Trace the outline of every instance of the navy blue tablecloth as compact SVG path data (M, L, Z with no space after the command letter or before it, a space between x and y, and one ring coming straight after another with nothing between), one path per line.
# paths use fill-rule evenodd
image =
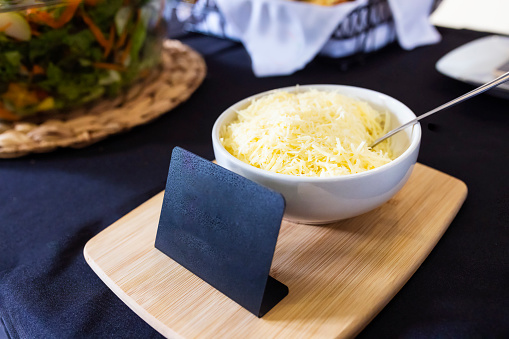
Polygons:
M191 34L182 38L183 42L193 47L203 55L208 65L208 74L203 84L188 101L154 122L83 149L66 149L51 153L0 161L0 338L67 338L84 337L143 338L160 336L126 306L108 289L87 265L82 254L84 245L93 236L164 188L171 151L174 146L180 146L206 158L213 159L210 133L214 121L223 110L240 99L259 92L283 86L318 83L360 86L383 92L398 99L420 114L472 89L469 85L447 78L434 70L437 60L451 50L486 34L469 31L442 29L443 42L405 52L395 44L352 65L346 70L336 61L317 57L306 69L288 77L255 78L251 70L249 57L241 45L214 38ZM470 191L466 202L434 250L404 287L370 324L359 334L359 338L500 338L509 336L509 206L508 183L509 101L485 94L423 121L423 137L419 161L465 181Z

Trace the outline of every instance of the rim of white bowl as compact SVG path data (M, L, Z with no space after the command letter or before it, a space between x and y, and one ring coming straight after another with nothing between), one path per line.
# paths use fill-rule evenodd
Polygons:
M366 88L346 85L328 84L314 84L309 85L300 85L284 87L270 90L256 94L241 100L228 107L216 120L213 126L212 133L212 142L218 146L218 150L226 155L233 162L247 171L251 171L259 175L273 178L278 180L287 181L312 182L321 181L353 180L365 176L371 175L388 170L401 162L412 153L420 145L421 137L421 129L420 122L406 128L414 128L410 141L410 144L404 152L391 162L371 170L352 174L322 177L298 176L273 172L255 167L240 160L227 151L219 139L219 127L229 114L234 114L233 107L274 92L295 90L302 89L321 89L328 90L345 88L370 92L374 94L396 102L403 106L414 118L416 117L412 110L400 101L386 94Z

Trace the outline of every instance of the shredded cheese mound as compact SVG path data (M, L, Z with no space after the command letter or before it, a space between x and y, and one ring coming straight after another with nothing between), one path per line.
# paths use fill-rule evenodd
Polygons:
M376 151L368 148L369 144L388 131L390 115L386 112L382 114L367 103L332 91L310 90L303 92L293 93L281 91L265 96L251 102L249 106L237 112L237 119L230 124L223 127L220 133L220 139L224 147L234 156L244 162L258 168L279 173L298 176L312 176L325 177L358 173L374 169L392 161L392 153L388 141L379 144Z

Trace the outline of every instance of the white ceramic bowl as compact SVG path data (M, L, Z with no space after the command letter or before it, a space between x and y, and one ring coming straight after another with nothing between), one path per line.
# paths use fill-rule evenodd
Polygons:
M353 217L372 210L386 202L400 190L408 179L416 162L419 150L421 135L421 129L419 124L410 127L392 137L393 152L398 157L390 163L369 171L349 175L329 177L303 177L280 174L260 169L245 163L231 155L221 144L219 133L223 125L228 124L236 118L236 111L247 107L252 100L268 94L274 91L268 91L245 99L235 104L222 113L213 126L212 137L214 152L218 164L253 181L282 193L286 201L285 218L299 223L321 224ZM415 114L406 106L394 98L378 92L362 88L338 85L308 85L276 89L293 92L298 92L313 89L333 91L371 103L376 108L389 111L391 115L391 129L415 118Z

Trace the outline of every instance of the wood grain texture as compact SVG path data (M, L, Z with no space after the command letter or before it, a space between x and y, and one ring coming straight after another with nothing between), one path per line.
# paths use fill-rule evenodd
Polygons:
M99 277L137 314L163 335L174 338L270 338L274 337L283 338L342 338L354 336L389 302L425 259L445 231L466 198L467 188L462 181L417 163L409 182L395 197L378 209L358 217L323 226L312 226L283 221L270 274L290 288L289 295L261 319L253 315L154 248L155 236L164 193L158 194L90 240L84 248L85 259Z

